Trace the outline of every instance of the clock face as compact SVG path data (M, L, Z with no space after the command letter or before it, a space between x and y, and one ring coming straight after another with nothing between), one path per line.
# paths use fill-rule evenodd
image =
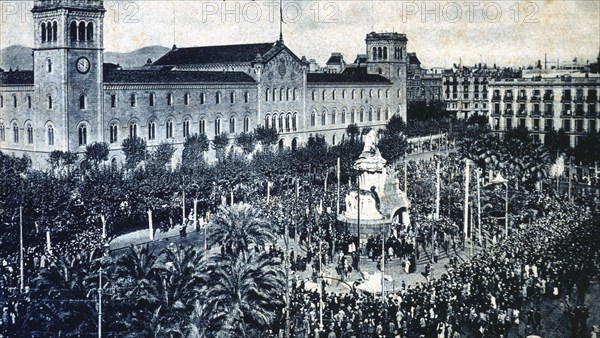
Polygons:
M84 57L82 57L77 60L76 67L78 71L79 72L83 74L87 73L89 71L90 67L90 63L88 59Z

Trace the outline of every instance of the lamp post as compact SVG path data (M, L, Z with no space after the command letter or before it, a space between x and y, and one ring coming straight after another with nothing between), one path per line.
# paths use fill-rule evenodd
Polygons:
M508 180L504 179L499 173L491 182L491 184L506 184L505 195L505 221L504 234L505 238L508 237Z

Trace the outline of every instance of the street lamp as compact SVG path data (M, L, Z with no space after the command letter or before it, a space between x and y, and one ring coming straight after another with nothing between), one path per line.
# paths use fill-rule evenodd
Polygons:
M505 227L504 231L505 233L505 237L508 237L508 180L504 179L499 172L496 177L491 181L491 184L506 184L505 195Z

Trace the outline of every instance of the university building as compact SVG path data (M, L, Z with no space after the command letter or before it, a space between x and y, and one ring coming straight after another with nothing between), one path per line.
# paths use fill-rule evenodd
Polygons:
M82 154L89 143L106 141L110 146L112 162L122 161L121 143L125 138L135 136L145 139L149 147L170 141L180 153L185 138L196 133L205 133L209 139L226 132L232 141L239 133L252 131L260 125L276 128L280 136L278 148L295 148L302 144L312 135L322 134L330 145L343 140L347 124L356 123L360 127L381 128L394 113L406 119L406 35L397 33L369 33L366 37L366 61L346 65L339 54L330 62L331 71L315 73L309 71L309 63L304 57L300 58L285 45L281 36L277 42L184 48L174 48L156 61L134 69L123 69L117 65L103 63L103 19L105 11L102 0L35 0L33 10L34 28L33 71L0 72L0 151L18 156L26 154L32 158L34 166L43 167L50 152L60 150Z

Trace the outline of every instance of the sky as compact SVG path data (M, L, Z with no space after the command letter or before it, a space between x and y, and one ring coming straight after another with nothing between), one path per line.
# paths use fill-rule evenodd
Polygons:
M283 34L286 45L299 56L315 59L323 66L331 52L341 52L347 62L352 62L357 54L366 52L364 37L371 31L405 33L408 39L408 51L416 52L424 67L448 67L462 59L462 65L471 65L480 62L502 66L527 66L547 57L550 65L558 60L571 63L576 56L580 62L594 62L600 51L600 0L500 0L416 1L394 0L339 0L335 1L283 0ZM279 0L217 0L161 1L157 0L105 1L104 38L104 51L125 52L152 45L187 47L276 41L279 35ZM32 1L18 0L0 0L0 48L15 44L33 47Z

